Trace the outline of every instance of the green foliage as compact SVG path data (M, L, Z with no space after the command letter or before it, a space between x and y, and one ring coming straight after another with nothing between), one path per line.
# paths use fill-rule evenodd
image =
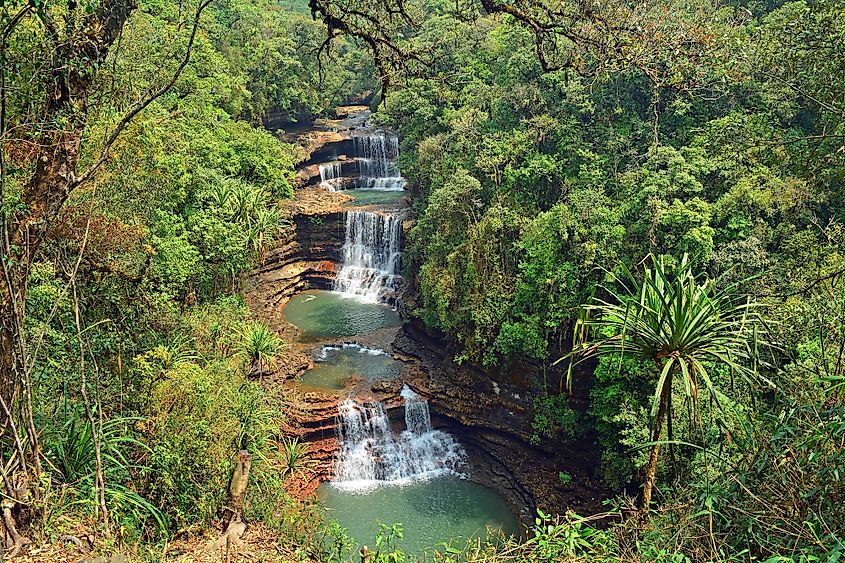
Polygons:
M225 499L226 484L231 471L237 422L229 412L229 407L235 396L220 393L220 387L233 375L219 366L206 370L192 363L183 364L166 372L162 381L154 386L151 399L152 419L156 423L148 430L147 439L152 451L142 474L145 488L155 502L169 506L175 520L179 527L199 522L209 522Z
M490 537L483 541L469 541L464 549L456 549L434 560L449 563L464 561L471 563L495 563L511 561L534 563L557 561L615 561L624 560L611 532L597 529L590 526L589 520L578 516L570 512L562 517L554 517L538 510L538 514L525 540Z
M568 557L581 556L592 554L601 549L606 537L600 532L584 525L584 521L570 513L568 521L560 522L554 522L550 516L538 511L532 536L524 543L530 547L532 557L542 561L564 560Z
M95 439L91 423L78 411L69 414L68 418L61 430L61 434L47 442L48 455L63 482L68 483L76 483L83 479L90 479L95 474ZM105 461L119 469L126 469L128 463L122 451L130 446L144 446L137 439L133 438L129 427L141 419L122 417L99 423L95 422L101 453Z
M376 550L372 553L372 560L376 563L400 563L406 560L407 556L396 547L397 540L401 541L404 536L403 528L401 524L396 523L389 526L385 524L380 524L379 530L376 534L374 545Z
M418 223L409 242L410 269L423 297L415 312L430 325L454 335L463 349L456 356L491 365L520 354L543 360L559 351L576 309L602 280L600 268L621 262L636 264L650 253L689 257L694 269L718 274L731 267L755 273L789 254L776 233L792 225L799 230L832 212L823 202L841 196L840 157L832 157L840 125L841 101L829 97L842 78L832 69L842 56L798 33L802 25L825 37L837 37L841 8L830 2L798 3L763 8L764 18L747 20L733 6L717 12L701 4L672 4L670 20L645 8L642 15L666 42L638 46L651 50L646 67L659 59L668 65L660 78L639 66L584 79L565 72L542 72L536 60L533 34L510 22L482 17L483 26L456 20L434 5L414 38L423 49L436 53L438 82L409 78L387 97L385 111L404 133L402 169L420 190ZM671 34L692 22L708 29L705 60L682 63L689 53L672 45ZM481 255L470 252L484 216L514 212L517 234L483 232L492 242ZM795 98L816 82L824 95ZM499 274L489 275L490 251L498 261ZM463 272L489 274L485 286ZM651 106L654 82L661 84L656 108ZM686 80L696 81L703 89L683 90ZM822 69L816 77L802 74L809 67ZM436 42L444 37L462 37L462 42ZM766 279L770 289L787 278ZM657 120L658 144L654 146L653 120ZM790 51L790 57L777 57L778 49ZM824 241L817 232L809 246Z
M111 512L111 519L123 525L141 529L149 523L157 532L168 534L169 516L133 489L120 484L135 468L127 458L131 451L148 451L147 446L137 438L132 428L144 420L137 417L120 417L101 421L95 412L90 419L78 409L68 414L59 434L47 437L45 441L46 454L55 478L63 483L77 499L71 502L86 510L94 511L98 509L97 460L97 446L102 461L103 493Z
M656 469L661 488L662 510L597 531L575 515L539 518L527 541L477 542L456 555L450 547L442 560L493 561L632 561L837 560L843 552L842 448L845 328L845 178L842 171L845 5L834 0L780 1L602 2L585 11L574 3L518 2L531 15L572 8L572 17L539 38L549 60L567 63L562 71L543 71L531 26L446 2L413 3L414 18L375 18L382 27L402 19L401 45L432 57L423 77L413 63L393 74L379 120L398 126L403 136L401 167L414 189L416 219L408 238L406 279L421 297L411 312L453 338L455 359L493 367L524 355L545 368L566 351L581 303L593 302L592 337L606 344L590 383L587 412L576 412L563 396L544 394L535 403L534 442L568 442L595 428L605 483L617 488L636 486L653 445L652 423L662 403L673 426ZM291 195L297 150L260 127L307 120L375 92L371 61L355 41L335 36L330 57L316 60L326 32L301 1L240 0L211 4L202 17L191 61L173 88L133 119L90 184L73 192L30 263L23 340L32 344L33 425L44 438L45 472L33 513L43 513L49 533L63 534L68 515L90 519L98 508L95 445L100 442L106 502L118 541L133 545L213 521L222 505L235 451L246 448L255 458L245 517L262 522L298 550L297 558L349 558L349 541L340 530L321 530L316 510L288 499L283 486L314 466L303 444L280 436L288 399L246 377L270 370L283 345L265 325L252 323L239 293L241 280L290 222L281 205ZM21 7L28 18L4 36L3 212L23 214L22 194L38 164L32 147L40 129L75 127L74 114L40 119L60 77L47 72L54 24L75 45L82 18L58 5L11 3L2 13L4 27ZM108 58L97 70L81 59L66 70L95 73L79 149L82 167L93 162L120 115L173 73L187 42L185 5L157 0L136 10ZM764 371L778 392L759 389L753 344L765 331L744 322L748 299L767 304L766 336L777 342L778 369ZM401 561L400 528L383 529L375 544L382 560ZM660 273L634 268L650 255L661 256ZM392 2L358 2L350 18ZM590 39L579 45L557 30ZM752 384L735 386L734 375L746 375ZM77 304L84 331L75 334ZM80 393L84 376L93 400ZM98 3L77 6L88 15ZM321 533L332 539L323 554ZM633 271L606 271L620 263Z
M653 258L640 280L623 266L623 277L613 276L614 286L603 287L610 299L595 298L592 302L583 306L584 314L576 326L577 342L572 354L581 356L630 354L640 359L656 361L659 374L651 410L653 415L657 412L664 382L679 374L687 398L693 400L702 384L716 403L719 397L707 364L711 362L726 364L735 373L754 385L756 378L767 381L759 371L759 347L765 344L766 330L758 311L761 306L736 293L735 288L717 289L715 281L705 278L700 280L693 275L685 255L675 269L669 266L665 257ZM592 334L602 335L595 339Z
M617 490L633 481L638 469L647 463L645 444L650 440L646 405L651 396L651 389L647 383L653 378L653 368L649 361L629 355L606 355L600 357L594 373L595 382L590 392L589 414L597 431L602 453L601 475L605 483Z
M282 460L283 464L282 471L282 475L294 477L306 476L313 471L316 462L307 456L309 445L301 442L297 439L283 437L280 446Z
M533 433L531 437L532 443L539 444L542 438L554 438L569 441L580 437L583 432L583 425L579 423L578 413L570 407L567 398L563 395L555 395L545 394L536 398L533 403L534 413L532 424Z
M698 421L699 388L704 386L712 404L724 409L724 392L719 389L716 366L729 370L730 376L723 389L734 389L734 374L739 375L750 387L763 383L774 386L761 371L760 348L767 344L765 323L758 313L759 305L737 293L734 285L720 290L712 279L693 276L685 254L676 267L669 266L674 260L654 257L644 270L641 280L622 265L622 276L610 276L615 284L602 287L609 300L596 297L582 307L583 314L576 324L573 349L570 354L569 385L572 381L572 357L615 356L621 358L628 354L643 362L653 362L656 378L650 412L653 418L649 457L644 476L643 509L648 509L656 476L661 437L665 420L670 448L675 444L673 429L675 414L674 387L682 387L686 407Z
M322 42L322 28L297 6L285 8L260 0L208 5L200 20L189 63L170 89L135 116L109 150L109 158L85 186L73 192L57 217L51 217L49 235L39 246L30 269L24 338L31 343L35 425L43 439L50 480L63 488L58 492L49 487L48 521L60 527L66 512L89 519L100 509L95 474L97 442L101 453L105 501L119 542L135 543L212 522L224 501L234 453L243 447L262 460L271 460L286 407L280 397L247 380L243 364L261 373L270 367L283 346L274 333L248 319L239 291L243 277L290 223L281 205L293 195L293 169L300 151L263 128L264 122L285 123L325 113L344 96L365 94L371 88L368 58L344 41L337 42L334 62L324 61L330 80L321 83L313 49ZM102 144L128 109L165 84L184 57L193 7L163 0L134 10L109 56L96 71L80 123L80 172L101 154ZM5 28L3 74L15 87L4 90L3 209L13 211L37 164L29 148L41 128L76 128L73 114L47 124L39 118L59 76L43 75L44 58L54 51L48 28L56 24L63 45L78 44L80 24L88 20L59 6L34 4L21 11L23 25ZM286 499L281 464L258 461L255 478L268 498ZM4 7L3 26L20 7ZM74 295L77 299L82 335L77 335ZM84 5L85 15L100 9L97 2ZM36 13L42 25L29 25L28 15ZM80 391L86 380L89 398Z
M236 347L236 353L248 362L248 373L252 375L260 375L275 366L277 357L285 346L275 333L264 324L260 322L253 322L245 327L240 336L240 341Z

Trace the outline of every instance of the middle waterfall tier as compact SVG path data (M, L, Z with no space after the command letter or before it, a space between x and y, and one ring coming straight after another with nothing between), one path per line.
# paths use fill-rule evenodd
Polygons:
M432 429L427 402L407 387L401 392L405 402L405 430L394 434L384 403L361 404L349 399L340 404L337 424L340 450L335 469L336 477L332 484L349 491L365 493L384 485L401 485L451 474L457 474L466 457L465 452L450 434Z
M375 302L387 300L395 294L401 263L401 240L403 216L401 213L377 213L366 211L353 210L345 213L345 240L342 250L342 264L334 283L334 289L339 292L357 297L363 300Z

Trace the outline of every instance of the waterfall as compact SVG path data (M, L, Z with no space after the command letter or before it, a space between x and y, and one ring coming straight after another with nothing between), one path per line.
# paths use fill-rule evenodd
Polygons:
M401 395L405 403L405 421L407 430L412 433L420 435L432 431L428 402L422 398L405 385L401 391Z
M398 136L382 132L373 134L365 135L358 135L354 137L354 148L358 163L359 187L366 189L379 190L404 190L405 182L393 160L398 156Z
M321 181L319 185L328 191L336 191L340 186L343 179L342 174L342 163L338 161L332 161L334 162L323 163L318 166Z
M369 348L356 343L344 343L340 345L323 345L320 350L320 352L314 357L315 361L326 361L329 357L329 352L338 351L346 349L357 349L359 354L367 354L373 356L377 356L388 355L384 350L373 348Z
M401 255L401 238L403 215L398 213L378 213L354 210L345 213L346 228L344 244L342 248L342 266L334 282L334 289L339 292L358 297L363 300L374 302L381 301L395 290L395 281L399 274Z
M401 485L450 474L457 474L466 454L452 436L444 432L432 429L427 402L405 385L401 394L405 402L405 430L398 434L393 431L384 404L379 402L362 404L347 399L338 405L337 427L340 449L335 468L335 485L349 491L364 493L384 485Z

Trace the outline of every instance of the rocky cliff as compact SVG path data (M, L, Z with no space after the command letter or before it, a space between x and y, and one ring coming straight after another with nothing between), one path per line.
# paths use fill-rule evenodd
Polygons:
M342 212L336 211L325 214L298 214L294 216L294 223L266 256L260 267L251 272L245 283L245 291L253 306L253 311L264 317L272 317L280 313L279 309L292 295L307 289L329 289L340 259L344 228Z
M453 362L448 341L432 335L416 320L408 321L394 342L394 350L407 360L411 358L413 367L406 376L430 402L434 425L458 436L470 455L475 478L501 492L517 510L523 522L532 522L538 507L553 514L569 509L585 514L601 512L601 501L609 495L595 477L594 471L598 464L597 448L589 437L562 447L558 443L542 439L532 444L533 402L540 392L543 379L542 366L516 361L505 367L484 370L468 365L458 366ZM562 471L573 477L570 484L561 483L557 475Z

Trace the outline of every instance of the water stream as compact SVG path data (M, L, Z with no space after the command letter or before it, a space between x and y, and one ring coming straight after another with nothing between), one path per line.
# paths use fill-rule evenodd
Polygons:
M316 495L327 508L328 516L346 529L357 544L373 546L380 524L403 524L404 538L397 544L410 556L422 557L426 551L437 549L443 551L443 543L462 549L469 538L485 538L488 529L510 535L519 535L519 525L514 515L500 495L490 489L464 479L447 476L439 479L420 481L401 487L381 487L363 496L348 492L329 483L322 484Z
M343 193L354 198L348 205L352 206L373 205L393 205L400 204L405 196L404 192L400 190L383 190L361 189L346 189Z
M358 172L359 176L355 184L360 188L383 191L400 191L404 189L405 183L394 160L398 155L398 139L396 135L384 132L377 132L354 136L355 155L358 165Z
M331 162L320 164L318 167L320 175L320 186L331 192L336 191L343 188L342 163L338 161Z
M401 391L404 419L393 416L383 402L346 396L339 403L335 426L339 445L334 468L335 479L322 485L318 493L332 518L346 528L355 542L371 544L380 524L404 523L404 538L401 548L411 555L418 555L446 541L461 545L469 538L484 536L488 527L508 533L519 533L514 515L499 494L468 480L467 454L454 436L432 427L428 401L405 385ZM292 297L284 311L285 318L302 329L302 342L324 341L328 338L352 337L401 325L397 311L382 303L398 300L402 246L403 210L384 208L401 200L405 183L394 160L398 155L398 139L393 133L358 129L352 137L357 178L344 178L340 161L319 164L321 186L330 192L354 186L348 192L356 198L355 204L382 204L382 209L350 209L344 213L345 227L340 268L334 280L333 291L307 291ZM322 344L314 356L315 366L302 377L303 386L342 393L362 381L402 377L402 365L387 352L350 343Z
M345 213L345 242L342 248L342 266L334 281L334 289L343 294L356 297L363 301L372 302L381 302L396 292L396 280L399 275L401 254L401 239L403 214L395 212L378 213L369 211L352 210Z
M349 398L340 403L337 424L340 449L336 463L334 485L348 492L366 493L382 486L397 486L448 475L459 475L466 456L464 450L449 434L432 428L427 402L406 386L402 391L405 407L405 429L399 432L394 430L384 405L379 402L361 404Z
M379 523L404 524L402 547L408 554L419 555L445 542L461 548L467 539L486 536L488 531L518 534L518 525L515 517L499 494L465 479L462 471L466 463L466 453L452 435L432 428L428 402L406 386L400 392L404 402L404 428L397 428L382 403L361 403L348 399L340 403L337 426L341 446L336 463L334 480L322 486L318 494L329 510L332 517L348 530L352 538L360 544L371 541L377 532Z

